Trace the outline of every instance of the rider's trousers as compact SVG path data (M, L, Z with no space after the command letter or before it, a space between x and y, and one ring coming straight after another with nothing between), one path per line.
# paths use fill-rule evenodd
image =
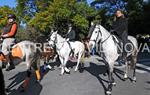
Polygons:
M15 39L13 38L6 38L3 40L2 47L2 51L4 55L8 55L10 53L11 47L14 43L15 41Z

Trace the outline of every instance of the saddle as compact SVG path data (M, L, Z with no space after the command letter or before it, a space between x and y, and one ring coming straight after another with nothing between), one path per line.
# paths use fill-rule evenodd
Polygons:
M21 58L23 57L23 53L20 47L16 45L17 43L16 42L10 46L10 52L11 50L10 54L14 57ZM5 57L5 56L1 51L0 56L0 60L6 60ZM2 46L1 45L1 47L2 47Z
M114 35L112 35L114 41L117 45L117 50L119 54L122 54L123 52L123 45L122 41L118 36ZM132 42L129 40L127 42L128 45L125 47L127 51L130 51L131 51L132 47L133 46L134 46ZM128 53L130 52L126 52Z

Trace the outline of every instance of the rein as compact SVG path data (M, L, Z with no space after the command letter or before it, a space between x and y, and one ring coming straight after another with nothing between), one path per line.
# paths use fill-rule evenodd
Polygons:
M56 40L51 40L50 38L50 41L54 41L53 42L55 45L56 47L57 39L57 33L55 39ZM67 41L63 41L59 43L63 43L63 46L62 44L61 48L57 48L58 51L62 50L61 49L64 45L64 43Z
M95 40L91 40L89 41L94 41L96 43L97 40L99 36L99 34L100 33L102 37L102 35L100 27L98 32L99 32L98 34ZM102 44L110 38L111 35L112 37L111 33L104 41L101 41Z

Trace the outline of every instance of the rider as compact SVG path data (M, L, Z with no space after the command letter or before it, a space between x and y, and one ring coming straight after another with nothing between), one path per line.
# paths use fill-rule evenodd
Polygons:
M8 20L7 25L3 28L1 36L3 39L2 47L2 51L5 56L6 60L10 65L7 69L6 67L6 71L8 71L15 68L15 67L12 60L11 55L9 51L10 50L10 46L14 44L15 40L15 36L17 31L17 23L15 22L16 18L17 17L13 14L9 14L7 18L8 18Z
M127 53L125 49L125 45L127 44L128 38L127 40L128 34L128 21L126 17L124 15L123 11L119 9L118 9L115 14L114 20L112 26L113 30L111 30L111 32L115 32L120 39L122 40L123 44L123 57L124 61L127 55Z
M65 38L69 40L70 41L75 41L76 34L74 29L73 28L71 24L68 25L69 29L67 33L66 35L65 33ZM72 57L74 57L74 53L72 48L69 42L68 43L71 50Z

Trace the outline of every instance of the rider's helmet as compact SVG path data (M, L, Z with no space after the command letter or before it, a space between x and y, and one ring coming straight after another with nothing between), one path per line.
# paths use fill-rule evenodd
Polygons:
M15 20L16 18L15 14L9 14L7 17L8 19L11 18Z

